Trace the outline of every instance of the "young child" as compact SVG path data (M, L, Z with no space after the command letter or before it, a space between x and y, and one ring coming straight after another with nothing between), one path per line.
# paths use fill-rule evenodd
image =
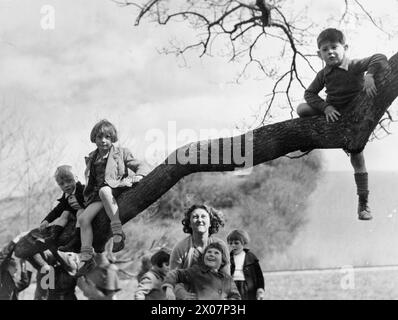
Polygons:
M39 228L40 233L36 238L43 241L56 241L66 225L71 214L77 217L83 212L85 207L83 194L84 186L77 180L75 175L72 171L72 167L68 165L62 165L57 168L55 172L54 177L58 185L63 192L62 197L58 201L58 205L53 209L50 212L42 221ZM80 245L78 236L75 236L71 240L66 246L60 247L65 251L75 251L77 248L76 244ZM76 225L75 235L79 234L80 232L78 222ZM41 238L40 234L44 235L45 237Z
M242 298L242 300L264 300L265 293L264 288L264 280L262 271L256 256L246 248L250 240L246 231L240 230L233 230L227 237L227 241L230 247L231 274Z
M20 292L27 288L30 284L32 272L26 269L26 263L22 259L20 262L20 276L18 281L17 277L18 267L17 261L12 257L8 258L0 263L0 300L18 300L18 296Z
M187 285L190 291L196 294L196 298L199 300L240 300L241 298L238 290L231 276L221 271L220 270L227 261L227 257L221 244L217 242L213 242L206 247L200 263L186 269L181 269L173 270L168 273L162 286L167 300L175 300L174 288L177 283L182 283Z
M152 265L149 271L148 271L140 277L139 282L137 289L135 293L135 300L165 300L166 298L164 291L160 288L163 282L165 277L169 270L170 253L164 249L161 249L152 255L150 260Z
M94 253L92 245L93 239L93 233L91 223L99 211L104 207L107 214L110 219L110 224L113 237L113 252L117 252L123 249L126 237L122 229L122 225L120 219L118 206L116 200L122 193L130 188L134 183L138 183L149 171L146 164L134 158L130 151L126 148L114 146L114 143L118 141L118 136L115 126L107 120L101 120L94 127L91 132L90 137L91 142L96 143L97 149L90 153L86 160L86 168L85 175L87 180L87 184L84 193L87 207L83 213L78 219L81 230L81 264L77 276L81 276L92 270L95 266Z
M348 46L344 35L340 30L329 28L321 32L317 38L318 52L318 56L325 62L326 66L321 70L305 92L304 97L306 101L298 106L297 112L300 117L304 117L325 114L327 122L332 122L337 121L348 104L357 96L360 91L365 91L368 96L373 97L377 94L377 89L373 77L375 73L383 69L388 65L386 56L379 53L367 58L358 60L350 60L347 55ZM350 153L351 162L355 173L354 175L357 188L358 202L358 216L360 220L368 220L372 219L371 211L368 206L368 174L365 166L365 162L363 152ZM327 99L324 100L317 94L325 87L326 89Z

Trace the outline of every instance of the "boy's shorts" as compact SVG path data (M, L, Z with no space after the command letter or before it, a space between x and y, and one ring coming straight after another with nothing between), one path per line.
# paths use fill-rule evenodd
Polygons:
M86 207L90 204L94 202L100 202L102 201L99 196L99 188L96 187L85 203ZM117 188L111 188L112 190L112 194L115 199L117 199L120 195L126 191L131 189L131 187L121 187Z

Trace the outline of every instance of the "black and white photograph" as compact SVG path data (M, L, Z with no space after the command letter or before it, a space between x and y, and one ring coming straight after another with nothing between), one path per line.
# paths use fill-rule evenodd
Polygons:
M145 308L147 316L183 318L191 314L239 317L249 314L253 305L261 311L269 300L398 300L398 33L398 0L67 0L0 0L0 300L152 300Z

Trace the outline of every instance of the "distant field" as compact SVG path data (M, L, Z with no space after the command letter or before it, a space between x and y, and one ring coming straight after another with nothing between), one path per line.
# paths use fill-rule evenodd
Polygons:
M370 221L359 221L356 214L357 206L357 199L353 174L349 172L326 172L320 181L316 190L309 198L308 221L301 231L291 248L282 254L272 257L272 261L263 262L270 270L307 268L319 268L340 267L346 265L369 265L398 264L398 173L382 172L370 172L370 204L374 218Z
M354 272L353 283L353 287L349 286L344 286L346 273L338 271L302 274L304 273L271 275L265 275L267 299L271 300L297 300L301 299L306 300L365 300L369 299L382 300L390 299L394 300L398 299L398 267L393 270L363 270Z

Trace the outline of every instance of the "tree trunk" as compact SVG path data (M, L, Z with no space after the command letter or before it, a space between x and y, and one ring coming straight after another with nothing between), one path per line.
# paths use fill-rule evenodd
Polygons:
M323 149L336 149L341 148L351 152L361 151L365 146L371 134L385 112L398 95L398 52L389 61L390 68L382 73L375 76L376 84L378 91L376 98L372 99L362 93L348 106L339 121L332 123L327 123L324 116L316 116L308 118L297 118L261 127L237 137L210 140L197 142L186 145L173 152L168 158L145 177L137 186L123 194L118 200L121 220L123 224L129 221L156 201L180 180L185 176L196 172L227 171L254 166L298 150ZM93 221L94 239L94 248L98 251L102 251L105 243L111 235L109 221L103 209ZM191 161L187 163L188 156Z

